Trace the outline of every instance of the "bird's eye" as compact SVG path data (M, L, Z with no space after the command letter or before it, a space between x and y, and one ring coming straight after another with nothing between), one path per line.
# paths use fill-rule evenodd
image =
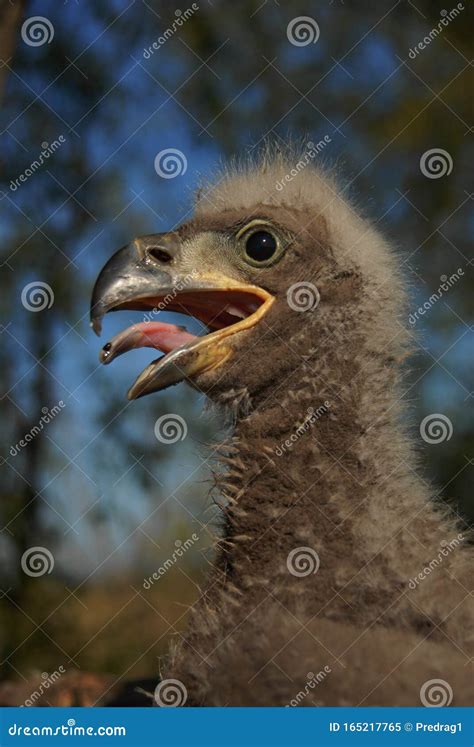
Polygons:
M252 260L255 263L264 263L271 259L275 254L278 248L278 241L272 233L264 230L258 230L251 234L245 241L245 252L248 258Z

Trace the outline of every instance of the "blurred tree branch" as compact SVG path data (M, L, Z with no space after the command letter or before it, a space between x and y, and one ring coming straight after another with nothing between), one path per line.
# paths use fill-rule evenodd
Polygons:
M14 0L14 3L9 0L0 0L0 47L2 58L0 61L0 106L4 96L5 85L8 72L8 67L3 63L6 63L11 66L11 61L13 56L16 43L19 24L22 17L25 5L25 0Z

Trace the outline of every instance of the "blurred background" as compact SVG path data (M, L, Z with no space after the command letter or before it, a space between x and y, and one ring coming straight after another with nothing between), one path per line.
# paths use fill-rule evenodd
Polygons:
M191 215L193 190L227 158L259 149L267 138L274 142L327 140L317 159L337 171L342 188L398 247L411 293L409 327L417 350L408 365L405 396L413 406L413 432L421 453L420 468L438 496L466 518L473 520L472 481L472 249L473 216L468 171L473 160L472 123L471 12L467 1L454 6L433 0L288 2L200 0L192 4L143 0L9 2L0 0L1 209L2 429L0 516L0 658L2 679L72 667L129 677L158 676L160 657L185 624L187 607L199 596L201 580L208 566L217 517L209 482L212 452L207 445L222 438L223 425L198 394L183 386L129 404L124 397L129 384L153 356L145 349L119 359L107 370L97 364L100 345L137 317L130 311L106 319L101 343L88 325L88 306L94 279L107 257L136 235L169 230ZM185 420L187 436L175 443L161 443L155 436L156 419L172 412ZM442 416L445 432L428 443L420 437L420 422L434 414ZM38 546L43 555L25 571L25 556ZM146 579L158 571L160 580L147 586Z

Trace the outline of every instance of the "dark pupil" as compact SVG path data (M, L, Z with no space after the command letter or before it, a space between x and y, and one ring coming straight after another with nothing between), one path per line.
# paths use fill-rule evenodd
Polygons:
M277 247L277 243L274 236L268 232L264 231L257 231L248 238L246 244L246 251L248 256L255 261L264 261L270 259L275 252Z

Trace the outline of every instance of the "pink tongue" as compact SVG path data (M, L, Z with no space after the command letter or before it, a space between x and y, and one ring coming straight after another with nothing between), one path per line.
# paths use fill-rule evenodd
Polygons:
M190 334L184 327L158 322L143 322L132 326L117 335L101 349L101 363L108 363L119 355L132 349L144 347L150 347L167 353L196 339L195 335Z
M158 322L145 322L133 326L129 330L133 337L134 341L133 347L150 347L158 349L166 353L171 351L195 339L196 336L191 334L183 327L175 325Z

